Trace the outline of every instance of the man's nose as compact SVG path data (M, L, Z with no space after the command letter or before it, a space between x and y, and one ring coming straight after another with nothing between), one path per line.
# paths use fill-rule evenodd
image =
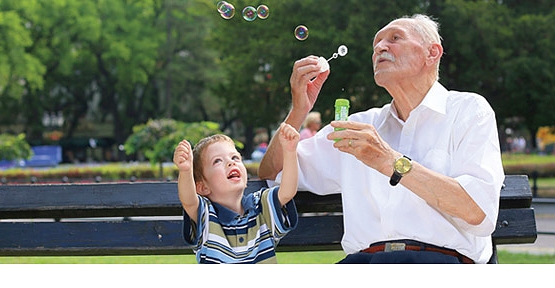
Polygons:
M382 39L381 41L377 42L375 46L374 47L374 53L376 54L380 54L382 52L387 51L387 46Z

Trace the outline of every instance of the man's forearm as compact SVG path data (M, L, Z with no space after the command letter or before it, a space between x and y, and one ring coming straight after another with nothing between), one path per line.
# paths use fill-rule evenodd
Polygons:
M260 163L258 170L258 175L260 179L267 180L274 180L283 167L283 152L280 144L279 146L277 137L272 137L265 153ZM276 134L280 132L277 130Z
M272 137L268 146L266 152L263 157L259 166L258 173L259 178L265 180L274 180L279 172L283 169L283 153L278 137ZM305 118L307 114L305 112L303 117L302 113L295 113L292 109L284 121L284 122L290 125L299 131ZM275 131L275 135L278 135L279 131Z
M471 225L478 225L487 217L485 213L457 181L453 178L442 175L424 167L413 160L413 170L403 178L401 183L437 210L452 216L462 219Z

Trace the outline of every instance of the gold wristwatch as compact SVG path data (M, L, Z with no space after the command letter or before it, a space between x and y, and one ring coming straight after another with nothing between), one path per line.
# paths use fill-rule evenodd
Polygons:
M393 167L394 168L394 172L390 179L390 185L395 186L396 186L404 175L411 171L412 167L411 159L404 155L396 160L395 161Z

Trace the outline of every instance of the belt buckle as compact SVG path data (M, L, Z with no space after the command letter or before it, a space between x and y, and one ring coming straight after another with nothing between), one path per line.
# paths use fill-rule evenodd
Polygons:
M404 251L406 248L406 244L404 243L395 243L387 242L389 243L385 243L385 247L384 252L400 251Z

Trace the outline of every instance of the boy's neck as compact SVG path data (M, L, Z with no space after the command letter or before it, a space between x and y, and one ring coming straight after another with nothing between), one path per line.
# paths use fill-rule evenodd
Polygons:
M217 203L222 206L240 215L244 215L244 209L242 205L242 195L241 193L241 197L235 198L230 197L223 199L219 199L215 200L211 199L210 200Z

